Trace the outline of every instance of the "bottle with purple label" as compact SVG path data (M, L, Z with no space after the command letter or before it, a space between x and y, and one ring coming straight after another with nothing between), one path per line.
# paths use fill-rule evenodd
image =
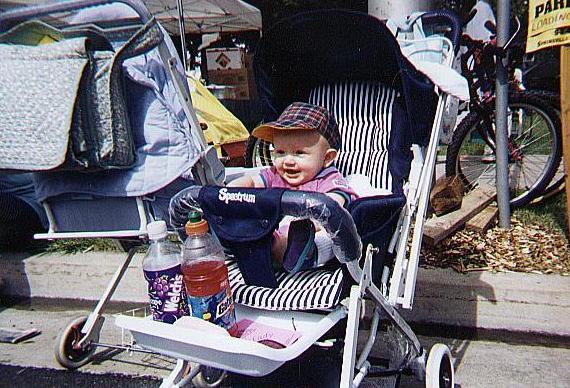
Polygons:
M154 321L169 323L173 323L182 316L188 315L187 297L180 265L181 253L180 246L166 239L168 235L165 221L157 221L147 224L147 230L150 241L150 245L146 254L143 260L143 268L144 276L148 283L148 292L150 300L150 306Z

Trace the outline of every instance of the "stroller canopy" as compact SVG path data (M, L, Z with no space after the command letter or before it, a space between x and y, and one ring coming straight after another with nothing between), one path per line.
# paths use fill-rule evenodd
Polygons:
M254 67L259 92L264 110L264 121L275 120L281 111L290 103L297 100L306 101L311 89L322 84L350 80L361 80L378 81L393 88L398 91L410 120L413 141L422 145L427 145L434 117L437 100L433 85L423 74L419 73L401 53L398 43L388 29L379 19L363 13L340 10L328 10L302 13L279 22L262 37L255 54Z

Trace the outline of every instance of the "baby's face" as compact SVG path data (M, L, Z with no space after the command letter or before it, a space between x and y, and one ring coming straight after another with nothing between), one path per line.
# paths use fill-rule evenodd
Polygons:
M320 172L323 167L330 165L336 156L336 151L331 149L326 139L319 134L316 130L311 131L305 130L291 130L289 131L275 131L273 136L274 152L274 164L279 175L290 185L295 187L305 183L311 180Z

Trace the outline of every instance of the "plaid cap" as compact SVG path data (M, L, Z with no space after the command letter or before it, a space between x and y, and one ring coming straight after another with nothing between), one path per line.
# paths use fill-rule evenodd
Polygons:
M251 135L268 142L273 142L273 132L276 130L317 130L328 142L332 149L340 150L341 144L341 139L336 120L325 108L312 104L301 102L294 102L287 107L276 121L265 123L254 129Z

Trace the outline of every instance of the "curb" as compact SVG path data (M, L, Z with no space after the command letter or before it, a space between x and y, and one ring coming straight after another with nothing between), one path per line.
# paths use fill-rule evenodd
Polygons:
M513 273L471 272L467 274L460 274L451 269L429 269L419 268L413 310L400 310L405 320L413 326L436 327L443 334L456 328L477 329L477 332L510 332L557 338L570 338L570 278L565 276ZM114 252L89 252L71 255L51 254L30 255L12 253L0 254L3 269L0 275L0 295L5 299L39 299L74 300L81 303L97 301L126 254ZM141 265L143 253L135 255L112 299L114 305L147 303L146 284L143 278Z

